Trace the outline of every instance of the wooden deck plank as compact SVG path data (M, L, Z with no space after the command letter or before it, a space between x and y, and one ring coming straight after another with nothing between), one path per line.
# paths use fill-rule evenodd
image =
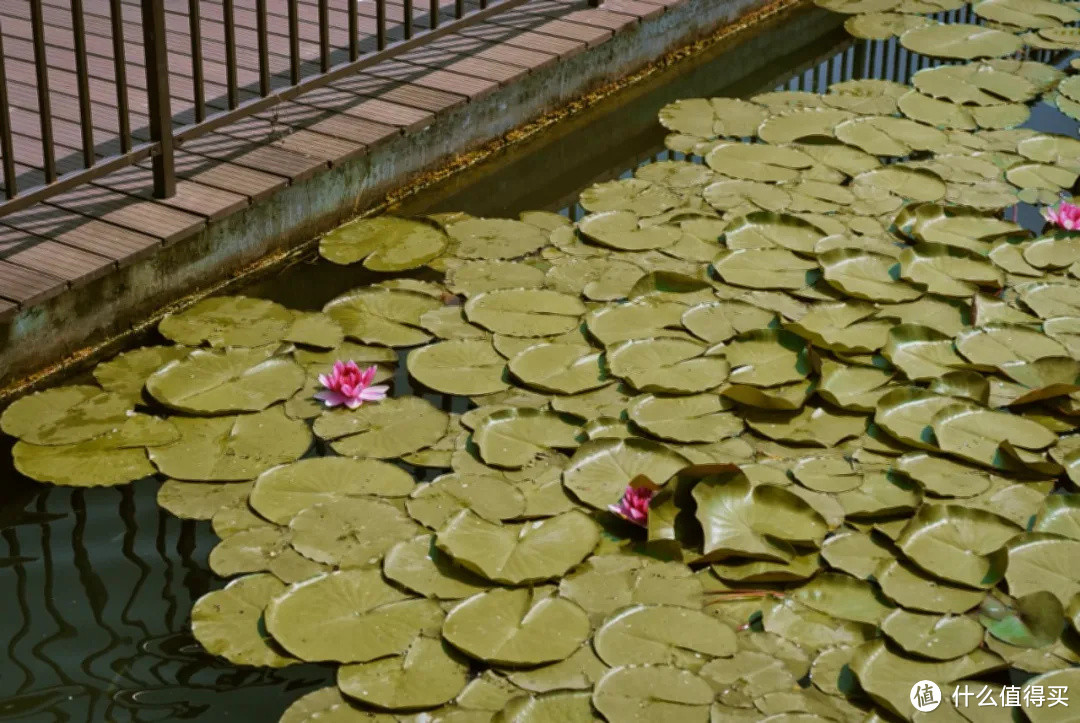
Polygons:
M149 254L162 244L159 239L96 219L92 219L52 206L38 204L30 208L2 218L2 224L13 228L106 257L121 264L128 263Z
M387 126L399 127L409 132L419 130L431 124L435 118L433 114L419 109L376 98L362 97L345 90L327 87L311 91L296 99L297 103L309 105L321 110L341 113Z
M247 197L252 204L284 188L288 183L288 178L248 167L191 153L181 150L176 153L175 162L178 176L208 186L238 193ZM142 163L143 168L150 168L150 163Z
M0 260L38 272L44 275L56 277L70 283L82 283L101 276L115 268L115 262L104 256L79 249L50 240L41 238L27 232L7 226L0 226Z
M92 185L79 187L50 199L49 204L93 218L98 218L123 227L161 239L163 243L171 243L197 232L203 228L206 222L204 218L153 202L134 198L100 186Z
M19 308L17 304L0 297L0 321L6 321L13 317Z
M444 70L427 68L398 60L383 61L368 70L368 74L414 84L423 87L455 93L473 99L477 99L491 93L499 87L498 82Z
M293 129L306 129L325 135L353 142L369 149L378 144L401 134L400 128L385 125L346 114L323 110L317 107L300 103L282 103L271 110L257 116Z
M62 279L58 277L8 262L0 258L0 296L14 305L26 306L36 303L61 292L68 287L68 283Z
M463 29L460 34L468 36L480 37L491 42L551 53L560 58L570 57L585 50L587 46L585 42L577 40L487 23Z

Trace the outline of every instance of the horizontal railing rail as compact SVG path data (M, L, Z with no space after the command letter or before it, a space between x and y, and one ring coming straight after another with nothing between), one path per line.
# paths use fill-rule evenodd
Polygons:
M101 178L123 167L150 161L155 198L168 198L176 192L175 147L379 63L408 52L528 2L524 0L454 0L452 8L434 0L299 0L70 0L70 37L58 38L55 18L65 10L49 0L28 0L29 24L0 16L0 152L4 197L0 202L0 218ZM78 120L54 121L54 89L78 104ZM18 25L18 43L31 49L15 57L4 52L4 24ZM190 91L190 107L174 107L169 81L179 78ZM213 88L224 86L223 97L208 99L208 56L214 56ZM108 139L94 137L101 128L101 115L116 121ZM186 51L185 68L170 68L178 46ZM249 58L254 51L256 68L240 66L237 55ZM348 41L334 45L330 39L345 29ZM258 80L242 84L239 76L253 72ZM22 102L10 106L12 90L20 91ZM30 151L16 155L15 139ZM73 61L58 66L56 58L73 56ZM31 85L36 104L24 100ZM250 44L252 11L254 15L254 48ZM102 64L112 65L107 78L102 76ZM135 38L131 27L140 25L141 37ZM101 108L105 94L114 107ZM216 31L212 39L203 33L210 26ZM237 23L238 11L245 17L243 26ZM88 35L88 19L96 30ZM369 12L374 5L374 30ZM594 8L601 0L586 0ZM131 51L141 43L141 54Z

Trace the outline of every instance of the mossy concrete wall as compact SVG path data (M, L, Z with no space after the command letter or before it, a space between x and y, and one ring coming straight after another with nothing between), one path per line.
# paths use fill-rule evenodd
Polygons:
M74 358L124 333L178 299L237 274L266 255L294 246L377 203L388 191L406 186L413 177L446 162L447 158L494 139L609 82L625 76L661 58L667 52L712 34L749 11L767 4L767 0L691 0L619 34L600 45L536 71L477 100L440 114L430 126L378 145L367 154L296 183L242 211L208 225L202 232L173 244L112 273L21 311L0 328L0 391L18 388L27 376ZM762 64L782 58L788 49L771 46L754 58ZM802 29L821 34L810 23Z

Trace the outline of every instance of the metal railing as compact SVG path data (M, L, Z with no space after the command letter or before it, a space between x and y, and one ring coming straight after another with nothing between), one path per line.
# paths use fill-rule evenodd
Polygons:
M15 62L24 75L16 80L10 72L11 58L5 54L3 24L23 21L0 16L0 157L6 201L0 201L0 216L12 213L128 166L149 160L153 170L153 196L166 199L175 193L174 153L176 146L416 48L528 2L524 0L455 0L452 5L430 0L426 13L411 0L333 0L288 0L254 0L70 0L71 48L57 46L55 32L62 30L45 19L65 11L53 0L25 0L29 7L29 44L23 31L18 43L31 49ZM78 106L78 133L66 132L68 152L59 166L50 73L70 81L71 67L57 66L55 59L60 54L74 54L74 83L65 82L65 100ZM142 68L145 72L145 88L132 82L128 70L140 70L130 27L125 38L125 23L141 24ZM190 107L173 108L170 78L190 83ZM38 145L41 154L30 162L15 155L15 136L24 147ZM23 91L19 105L21 125L12 125L11 83ZM107 142L95 145L95 129L102 130L101 116L108 116ZM112 52L103 51L101 42L90 52L87 37L107 43L103 29L107 25ZM115 107L100 108L103 91L113 87ZM170 71L169 62L178 55L191 72ZM208 50L214 53L214 85L207 82ZM330 39L345 29L348 41L335 47ZM208 42L202 33L210 23L219 35ZM37 115L37 128L27 129L27 115ZM97 35L87 36L87 19L93 20ZM271 46L271 40L287 40L287 50ZM331 24L345 12L346 28ZM32 84L36 105L24 99ZM258 81L241 84L241 71ZM250 43L252 11L254 15L254 48ZM243 12L245 25L237 24L237 11ZM208 102L208 87L220 92ZM238 64L238 53L246 59L246 67ZM588 6L597 7L601 0L587 0ZM102 62L112 66L102 77ZM74 121L61 120L68 132ZM131 22L137 5L139 23ZM140 101L133 111L132 95Z

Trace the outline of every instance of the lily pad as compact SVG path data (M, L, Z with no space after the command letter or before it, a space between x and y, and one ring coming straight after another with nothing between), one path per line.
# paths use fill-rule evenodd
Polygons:
M275 640L297 657L311 661L362 662L404 653L419 634L437 632L443 621L443 611L435 601L411 598L383 581L378 569L333 571L290 586L270 602L265 611L266 627ZM310 615L312 609L322 610L321 615Z
M484 519L492 522L519 517L526 511L526 500L524 494L513 485L498 478L476 474L455 473L441 476L426 484L416 486L407 504L408 513L419 523L436 530L462 509L470 509Z
M958 505L927 505L923 504L911 519L896 542L907 558L929 573L952 582L976 588L988 588L997 584L1004 574L1006 561L1004 545L1023 530L1007 520L991 513Z
M487 589L489 585L486 581L454 563L435 547L432 535L421 535L410 540L399 542L386 553L383 563L383 575L394 582L427 597L443 600L453 600L468 597Z
M284 525L306 508L323 503L331 503L350 498L385 497L405 497L416 486L410 475L399 467L377 460L342 457L316 457L273 468L259 475L250 493L250 504L260 515L273 522Z
M531 666L565 659L576 651L589 634L589 620L584 611L574 603L556 596L546 595L536 589L495 589L475 595L456 606L446 618L442 631L443 637L453 645L472 657L499 665L512 667Z
M563 475L563 482L567 489L585 504L595 509L604 510L619 501L630 481L642 475L660 485L689 464L689 460L681 454L659 443L637 438L624 439L609 439L592 440L581 445L576 451Z
M396 347L414 346L430 340L431 336L421 328L420 321L423 314L441 307L441 300L420 292L373 287L366 287L349 292L330 301L323 308L323 312L340 325L347 337L365 343Z
M1063 605L1068 605L1074 595L1080 591L1080 576L1070 561L1080 550L1080 542L1048 533L1038 532L1016 536L1008 545L1008 565L1005 578L1012 596L1019 597L1042 590L1052 592Z
M234 416L204 418L174 417L170 420L180 432L180 439L168 445L149 448L149 458L161 473L180 480L201 481L239 481L253 479L270 468L297 460L307 452L312 440L310 431L304 422L287 418L279 404L257 413Z
M437 532L436 541L438 548L460 564L490 580L512 585L519 585L558 577L585 558L600 538L596 524L580 511L572 511L539 521L511 524L490 523L469 510L461 510Z
M529 337L547 336L565 333L577 326L585 308L581 301L575 297L550 290L538 289L502 289L482 293L472 297L465 305L465 314L470 321L494 332L510 336Z
M647 665L614 668L598 681L593 693L593 705L606 719L629 723L704 723L709 720L709 707L715 695L711 686L702 678L690 672L669 666Z
M543 247L548 241L547 233L534 225L510 219L469 218L446 225L445 229L452 242L449 252L457 257L467 259L507 259L526 255Z
M262 410L274 403L285 400L302 387L305 380L304 370L293 361L282 357L269 357L264 349L233 348L220 351L195 350L185 358L169 362L147 378L146 389L156 400L173 409L193 414L220 414Z
M343 455L389 459L413 452L435 444L447 432L449 416L420 397L403 397L365 405L353 410L336 410L325 413L314 421L313 431L321 439L332 441L334 450Z
M435 224L383 215L378 217L361 219L338 227L320 239L319 252L322 257L336 264L349 264L363 261L365 267L374 271L398 271L420 267L441 254L447 246L447 235Z
M429 708L452 700L465 687L469 672L468 665L439 639L421 636L415 639L403 654L342 666L338 669L337 680L340 690L351 698L388 710L407 710Z
M595 633L593 644L600 659L611 667L634 664L662 664L689 669L696 669L713 657L729 657L737 651L735 633L731 628L707 613L675 606L655 605L639 605L626 608L611 616Z
M615 344L609 348L606 354L607 365L612 375L623 379L642 392L689 394L715 388L728 378L729 362L722 356L708 353L704 345L688 340L661 336L648 339L630 339Z
M399 541L410 539L420 532L421 528L396 507L385 501L358 497L346 497L321 503L307 508L293 517L289 523L292 547L309 559L343 568L377 566L383 554Z
M953 24L936 24L908 30L900 38L900 43L908 50L933 57L965 59L984 57L996 58L1010 55L1023 47L1022 42L1015 35L1003 31L990 29L980 25L955 23Z
M202 299L181 312L168 314L158 323L158 331L167 338L180 344L195 347L207 344L213 347L256 347L280 341L292 325L293 317L291 312L283 306L272 301L241 296L225 296Z
M424 346L410 351L407 360L408 372L424 386L446 394L467 395L493 393L507 389L505 359L498 353L487 339L454 339Z
M542 343L530 346L512 357L509 364L509 371L525 384L538 390L563 394L576 394L598 388L611 382L601 362L601 352L585 344L555 343Z
M540 410L515 408L495 412L487 416L476 426L472 437L485 461L493 466L512 468L522 467L550 448L573 448L579 445L580 426L578 420L568 415Z
M169 362L186 357L191 351L189 347L178 345L173 346L157 346L143 347L122 353L112 359L98 364L93 371L94 377L104 390L126 397L135 402L141 401L146 378Z
M59 387L28 395L13 402L0 417L0 428L5 433L36 445L63 445L83 442L113 432L126 421L133 403L122 395L111 393L89 385L75 385Z
M717 395L705 395L662 397L647 395L636 401L628 410L629 418L644 430L657 437L680 442L714 442L737 435L743 428L742 422Z
M717 274L725 281L731 284L756 289L800 289L812 283L818 267L814 261L803 258L784 248L750 248L725 251L719 254L712 264Z
M282 651L273 639L267 635L262 623L264 609L271 600L285 590L285 585L270 574L257 574L242 577L232 581L223 589L208 593L195 602L191 612L193 635L208 652L222 657L235 665L272 667L277 668L301 662Z

